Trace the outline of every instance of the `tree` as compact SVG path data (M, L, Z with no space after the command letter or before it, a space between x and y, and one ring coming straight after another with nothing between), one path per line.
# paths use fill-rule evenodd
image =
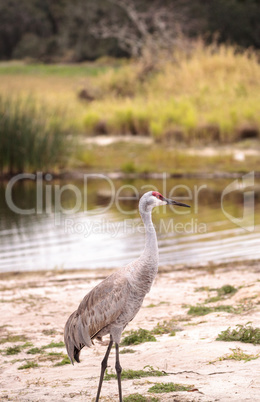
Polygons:
M131 56L140 56L145 48L149 48L152 53L157 53L158 49L171 49L179 44L180 35L185 18L184 14L177 6L179 2L173 1L162 1L154 0L150 1L124 0L107 0L107 6L111 6L111 13L104 13L98 24L90 26L89 31L97 38L113 38L117 40L119 46Z
M245 48L250 47L260 48L260 0L212 0L208 2L201 0L195 0L192 5L191 3L190 12L191 17L201 21L201 26L200 33L206 35L207 35L209 43L217 35L219 42L227 42L238 45Z
M260 48L260 0L254 0L99 0L22 0L0 0L0 59L22 58L29 57L44 61L55 61L60 60L75 61L92 60L104 55L110 55L115 57L130 56L138 57L144 54L144 50L155 58L159 50L167 51L173 48L187 46L189 39L203 36L210 42L215 38L217 32L219 42L230 42L243 47L251 47Z

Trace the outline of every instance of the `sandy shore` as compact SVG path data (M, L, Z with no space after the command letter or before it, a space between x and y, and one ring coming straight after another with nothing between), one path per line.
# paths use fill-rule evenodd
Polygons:
M259 278L260 262L244 263L205 267L194 269L187 267L163 267L157 277L151 291L147 296L139 313L129 325L128 330L142 328L150 330L158 323L175 318L178 330L175 336L164 335L156 336L157 342L142 343L131 347L136 353L121 354L121 364L124 369L143 369L147 364L170 374L164 377L151 377L123 381L123 396L135 393L157 398L161 401L260 401L260 358L248 361L220 360L218 359L233 352L229 349L239 347L246 353L255 355L260 352L260 346L248 343L216 341L217 335L230 326L234 329L237 324L245 324L250 320L253 327L260 327L260 283ZM56 363L62 360L62 356L49 355L50 352L65 352L65 348L46 348L35 354L26 353L32 348L45 346L53 342L63 341L63 328L69 314L76 309L83 296L103 278L108 275L108 271L78 271L74 272L51 272L39 274L5 275L0 276L0 310L1 322L0 326L1 374L0 384L1 400L18 401L93 401L96 392L101 362L106 348L97 343L91 349L83 348L80 364L55 366ZM207 289L219 288L227 284L234 286L238 291L232 295L207 306L229 305L238 308L237 312L215 312L202 316L188 315L189 306L204 303L207 298L217 294ZM151 394L147 390L157 382L170 382L193 385L193 392L176 392L160 394ZM118 401L117 380L104 381L101 401ZM38 363L38 368L17 369L28 361ZM6 354L8 347L23 346L17 354L11 355ZM114 350L112 350L109 361L109 371L114 370ZM17 339L10 339L11 335L20 335ZM9 337L9 342L2 342ZM31 341L31 346L25 343Z

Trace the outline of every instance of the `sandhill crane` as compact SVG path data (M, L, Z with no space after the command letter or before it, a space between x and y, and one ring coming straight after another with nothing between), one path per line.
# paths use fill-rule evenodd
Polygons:
M74 358L78 363L81 349L85 346L91 347L94 338L102 341L102 337L110 333L110 341L101 365L101 370L99 384L96 398L96 402L98 402L109 355L113 344L115 341L116 359L115 367L117 375L119 396L119 401L122 402L121 375L122 369L119 360L119 345L122 332L126 326L135 316L141 307L144 297L149 291L158 270L158 247L156 233L152 221L151 214L154 207L168 204L188 207L190 206L164 197L158 192L150 191L142 196L139 203L139 209L141 217L145 227L146 238L144 250L139 258L109 276L90 291L84 298L76 311L72 313L66 323L64 337L68 355L73 365Z

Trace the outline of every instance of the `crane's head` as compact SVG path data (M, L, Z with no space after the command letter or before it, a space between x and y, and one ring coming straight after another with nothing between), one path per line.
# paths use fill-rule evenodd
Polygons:
M145 212L151 211L154 207L164 205L173 205L185 207L190 207L189 205L170 199L166 198L156 191L149 191L142 196L139 203L140 209Z

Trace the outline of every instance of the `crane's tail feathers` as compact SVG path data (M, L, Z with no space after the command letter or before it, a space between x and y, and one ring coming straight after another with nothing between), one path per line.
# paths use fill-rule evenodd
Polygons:
M80 363L80 359L79 358L80 354L80 350L78 350L78 349L74 347L74 358L77 363Z
M85 346L91 347L92 345L91 336L90 338L88 323L83 321L81 315L79 315L78 318L78 327L79 337L82 344L83 342Z
M92 344L87 323L83 323L81 316L75 311L69 318L66 323L64 333L64 339L68 355L72 364L74 364L74 360L79 363L80 362L79 357L81 349L85 346L91 347Z

